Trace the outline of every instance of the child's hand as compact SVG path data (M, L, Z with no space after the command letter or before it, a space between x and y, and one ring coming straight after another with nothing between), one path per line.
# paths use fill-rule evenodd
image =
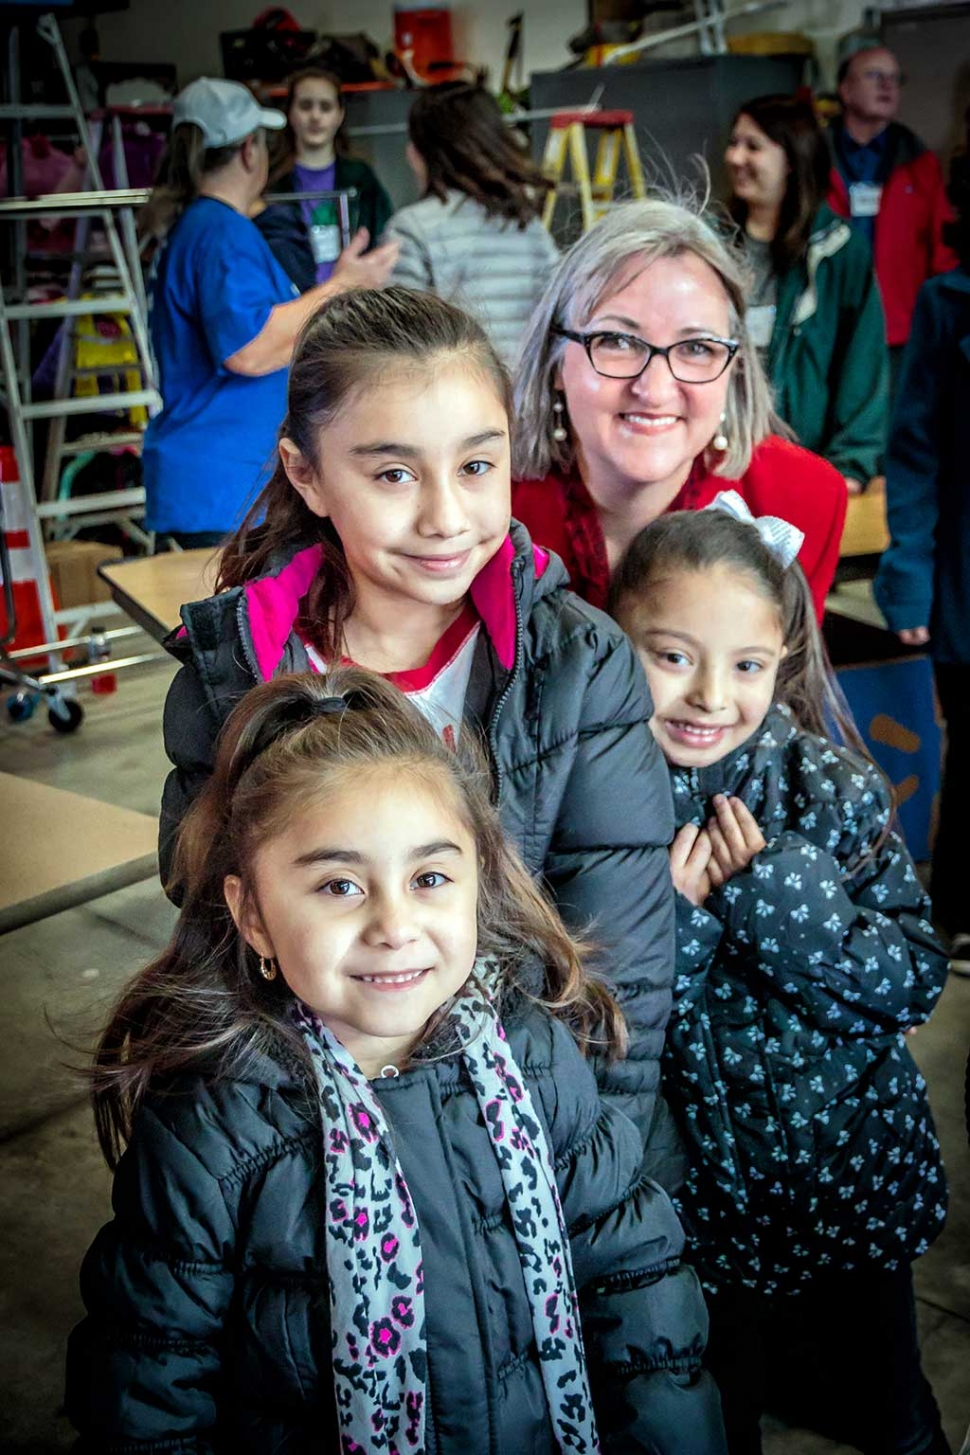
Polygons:
M766 842L756 821L744 803L737 796L729 799L722 794L714 797L715 817L708 822L707 830L712 852L708 873L713 887L718 887L747 866L755 855L765 848Z
M701 905L711 892L712 882L709 870L712 863L712 845L708 832L694 824L685 824L678 832L670 848L671 875L675 889L695 905Z

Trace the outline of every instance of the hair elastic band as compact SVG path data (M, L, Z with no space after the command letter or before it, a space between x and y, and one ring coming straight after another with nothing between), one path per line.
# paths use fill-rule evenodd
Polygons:
M315 699L302 694L282 705L279 714L268 733L259 737L253 746L247 761L239 770L240 775L245 772L271 747L299 729L305 727L317 717L346 712L351 705L344 696L332 696Z
M796 558L806 535L791 523L781 518L768 515L754 517L745 501L737 491L721 491L704 510L719 510L746 524L754 526L764 544L786 570Z
M332 696L313 701L310 716L312 717L343 712L348 710L349 704L346 698L341 696Z

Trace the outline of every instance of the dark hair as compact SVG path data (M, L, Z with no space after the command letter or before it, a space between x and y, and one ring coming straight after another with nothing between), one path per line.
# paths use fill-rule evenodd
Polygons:
M776 699L788 705L801 729L828 737L834 727L847 746L869 758L848 706L835 681L816 616L812 595L802 568L797 561L785 568L751 525L720 510L670 512L656 520L636 535L612 579L609 612L619 620L629 599L643 597L656 582L679 571L702 572L722 565L752 577L759 591L777 607L786 651L776 679Z
M290 362L287 413L279 434L292 440L314 472L320 467L320 437L352 392L374 380L395 361L419 371L443 355L456 356L464 369L477 370L492 383L510 419L513 413L509 377L478 322L435 295L399 287L380 290L350 290L327 302L304 326ZM319 544L323 551L321 566L307 599L304 625L327 662L340 656L343 628L353 606L352 586L341 542L331 524L310 512L279 460L271 479L223 551L217 589L236 586L265 573L274 554L299 544Z
M184 122L173 129L159 165L157 177L150 197L141 212L139 220L142 230L151 237L162 238L169 232L188 205L198 196L203 176L225 167L239 151L247 138L223 147L207 148L202 131L195 123Z
M732 131L741 115L747 116L774 143L783 148L790 170L776 233L771 246L772 258L776 272L783 273L806 252L815 217L827 194L830 166L828 147L811 103L791 96L774 94L751 99L739 108L732 123ZM732 198L728 206L733 220L743 228L747 215L747 206L741 199Z
M295 137L289 118L300 85L306 80L320 80L330 85L335 92L337 105L344 110L342 85L339 76L322 66L308 66L293 73L288 80L284 109L287 119L286 127L277 136L271 153L268 183L269 188L282 177L292 171L296 158ZM342 123L334 136L334 147L336 155L347 155L349 147Z
M300 1065L307 1057L286 1016L292 996L282 976L268 983L259 974L257 956L237 930L223 892L226 875L239 875L245 896L253 895L253 860L260 847L283 829L295 810L326 791L336 777L360 778L362 769L384 767L411 774L451 801L475 842L479 865L478 954L496 961L503 990L518 990L570 1024L581 1043L597 1042L618 1055L625 1046L623 1018L608 991L584 968L584 947L571 937L504 837L490 796L491 780L487 764L471 735L463 732L457 750L448 747L425 718L386 680L356 668L323 675L285 675L253 688L234 709L220 734L214 773L186 815L179 833L173 878L185 896L171 944L122 992L101 1038L90 1074L99 1140L109 1165L116 1166L141 1099L180 1071L193 1070L216 1076L238 1073L253 1055L287 1048ZM339 696L348 704L343 712L321 711L321 702ZM533 971L537 961L546 972L539 990Z
M447 82L418 92L409 115L409 138L428 168L427 193L445 201L449 190L461 191L482 205L488 215L513 220L521 230L536 217L544 195L552 186L512 137L495 99L482 86L463 82Z

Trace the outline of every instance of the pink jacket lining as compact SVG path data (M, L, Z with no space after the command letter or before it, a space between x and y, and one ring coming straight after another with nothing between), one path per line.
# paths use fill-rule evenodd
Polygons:
M278 574L248 583L244 588L256 662L263 680L269 680L279 666L287 641L299 612L299 604L308 591L319 568L322 551L319 545L300 550ZM514 666L516 639L516 612L511 570L515 550L511 537L507 537L501 548L486 564L472 584L470 594L503 667L509 671ZM536 579L540 579L549 563L549 554L537 546L533 546Z

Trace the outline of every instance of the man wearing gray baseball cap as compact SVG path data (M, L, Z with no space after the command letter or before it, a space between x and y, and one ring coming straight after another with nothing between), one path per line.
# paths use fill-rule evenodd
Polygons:
M268 174L267 131L280 130L287 124L283 112L261 107L245 85L217 78L201 78L188 85L175 100L172 135L145 216L146 227L161 241L150 287L150 333L158 365L163 408L146 429L143 454L147 528L183 547L213 545L237 524L260 484L286 410L287 365L302 324L329 298L351 287L380 287L397 258L398 244L388 243L365 253L371 239L362 229L344 250L330 279L299 296L249 215L265 188Z

